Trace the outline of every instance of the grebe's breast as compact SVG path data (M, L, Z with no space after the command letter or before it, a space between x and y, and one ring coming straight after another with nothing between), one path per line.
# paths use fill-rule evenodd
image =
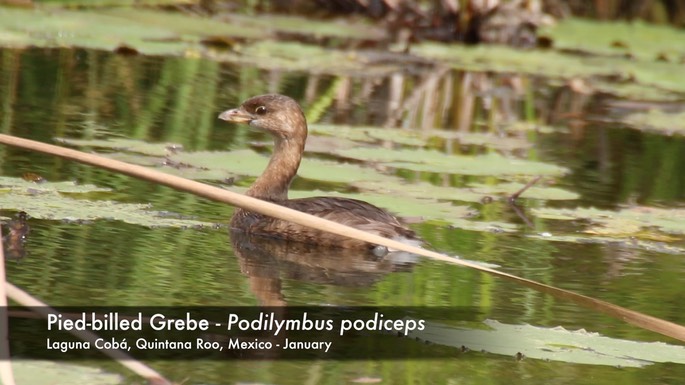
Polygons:
M416 245L421 244L420 240L413 231L405 226L394 216L382 209L363 201L353 199L334 197L315 197L289 200L274 203L377 235ZM232 227L246 232L274 238L278 238L324 246L348 248L369 248L374 247L367 243L351 239L308 227L243 210L237 209L231 221Z

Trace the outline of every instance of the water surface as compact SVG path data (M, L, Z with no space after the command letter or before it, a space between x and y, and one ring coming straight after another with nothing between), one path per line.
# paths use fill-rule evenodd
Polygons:
M542 78L525 77L524 92L471 91L472 109L466 112L448 108L434 110L429 104L418 104L393 120L392 78L370 79L363 76L340 78L295 72L260 70L198 59L125 56L90 50L52 49L1 50L2 133L48 142L60 137L84 139L125 138L181 144L185 151L255 148L263 152L264 135L216 120L218 113L253 95L269 92L285 93L299 100L308 112L321 107L319 96L341 81L349 83L349 90L321 109L319 122L361 126L389 125L388 136L396 129L489 131L509 122L543 120L557 128L550 133L529 131L520 135L531 147L500 151L513 158L536 160L569 168L567 175L555 179L556 186L580 194L577 200L550 202L522 198L523 218L499 199L490 204L464 202L477 212L475 219L513 224L512 232L466 230L437 221L420 222L411 226L437 251L500 265L504 271L599 298L684 325L685 321L685 261L682 254L630 246L624 242L581 243L553 242L530 236L546 232L580 233L586 224L582 220L562 222L537 218L530 211L536 207L593 207L615 210L636 204L681 209L685 200L685 139L633 131L620 123L599 119L617 98L601 95L592 96L578 111L577 95ZM233 208L117 174L56 158L0 146L0 169L4 176L19 176L30 171L50 181L73 180L113 189L100 197L131 203L151 203L153 209L217 224L206 228L151 228L104 219L90 222L33 219L25 258L7 263L8 279L51 305L189 306L194 305L241 306L273 301L294 305L464 306L478 308L483 319L494 319L503 323L580 328L617 338L674 342L669 339L517 285L456 266L423 259L409 266L370 264L339 279L326 278L293 255L273 260L251 260L235 252L226 225ZM188 379L185 383L348 383L365 377L382 379L384 383L530 383L553 377L556 383L674 383L685 376L685 368L674 364L659 364L637 369L524 360L471 351L440 361L314 362L155 362L149 363L171 379ZM490 182L498 178L387 169L386 174L400 176L409 183L425 181L437 186L455 186ZM505 76L448 71L438 83L438 90L456 100L466 78L472 75L504 83ZM456 154L491 153L493 148L447 140L429 144L433 149ZM354 191L345 184L299 179L293 184L297 190ZM256 266L269 273L251 275L244 266ZM311 154L308 158L343 159L331 154ZM408 85L421 76L404 75ZM112 371L123 373L123 369L107 363ZM251 178L241 178L237 184L248 185ZM671 246L685 247L682 237Z

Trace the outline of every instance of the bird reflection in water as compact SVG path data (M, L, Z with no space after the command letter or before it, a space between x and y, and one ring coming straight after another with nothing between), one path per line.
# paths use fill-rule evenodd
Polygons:
M233 228L230 233L234 252L238 259L242 273L249 278L250 288L262 306L284 306L287 302L282 293L282 279L292 279L304 282L350 287L367 287L382 279L387 273L409 271L418 259L417 255L401 252L392 252L382 257L352 249L323 247L312 244L275 239L247 233Z

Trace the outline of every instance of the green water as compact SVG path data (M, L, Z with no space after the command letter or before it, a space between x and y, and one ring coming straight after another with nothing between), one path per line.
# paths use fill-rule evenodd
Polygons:
M494 319L503 323L584 329L613 337L644 341L675 341L551 297L465 268L424 260L404 269L389 268L361 275L342 286L304 273L300 264L263 266L273 271L269 282L258 282L240 267L244 260L235 255L226 227L195 229L148 228L106 220L81 223L32 219L26 258L7 262L7 279L51 305L216 306L255 305L267 298L280 298L287 304L465 306L478 308L483 319ZM50 143L56 137L88 138L121 137L182 144L187 151L246 148L265 137L242 128L231 127L216 119L219 112L250 96L267 92L286 93L310 106L305 97L313 76L304 73L270 72L196 59L123 56L88 50L0 50L1 132ZM623 243L584 244L546 241L528 236L545 231L581 231L582 221L558 223L535 218L527 211L541 204L538 200L522 200L529 226L502 202L472 205L483 219L515 224L516 232L468 231L433 222L413 224L413 228L437 251L496 264L511 273L592 296L685 325L685 261L681 255L628 247ZM377 378L388 384L524 384L537 383L572 384L674 384L685 378L685 367L674 364L657 364L641 369L562 363L470 352L442 360L331 362L148 362L170 379L189 384L263 383L268 384L337 384ZM528 134L532 147L515 155L570 168L570 174L557 179L556 185L580 194L580 200L550 204L559 207L591 206L612 209L635 203L663 207L682 207L685 200L685 139L631 131L617 123L593 123L579 130L561 118L556 124L564 129L550 134ZM83 165L3 146L0 150L0 171L7 177L33 172L51 181L71 180L112 188L118 202L151 203L153 208L224 225L232 213L231 207ZM390 80L382 78L381 85L347 110L327 105L321 121L359 125L380 124L387 100L381 86ZM554 88L542 79L530 78L531 90L526 100L515 100L512 115L517 118L552 110ZM407 180L425 180L437 185L459 186L471 181L487 182L489 178L396 171ZM294 182L298 189L338 190L346 187L311 180ZM317 90L323 93L336 79L319 76ZM462 146L452 151L468 153L483 151L478 146ZM477 126L490 117L482 108L474 116ZM110 370L129 375L114 363L100 362ZM453 111L444 115L444 122L453 122ZM603 114L588 107L589 117ZM602 96L593 101L602 106Z

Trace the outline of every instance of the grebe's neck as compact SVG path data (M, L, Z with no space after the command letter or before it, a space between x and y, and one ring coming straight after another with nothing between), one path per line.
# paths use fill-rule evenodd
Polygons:
M288 199L288 190L291 182L296 174L303 154L306 137L302 139L293 137L285 138L276 137L273 154L265 170L262 174L247 191L246 195L264 200L275 201L282 201Z

